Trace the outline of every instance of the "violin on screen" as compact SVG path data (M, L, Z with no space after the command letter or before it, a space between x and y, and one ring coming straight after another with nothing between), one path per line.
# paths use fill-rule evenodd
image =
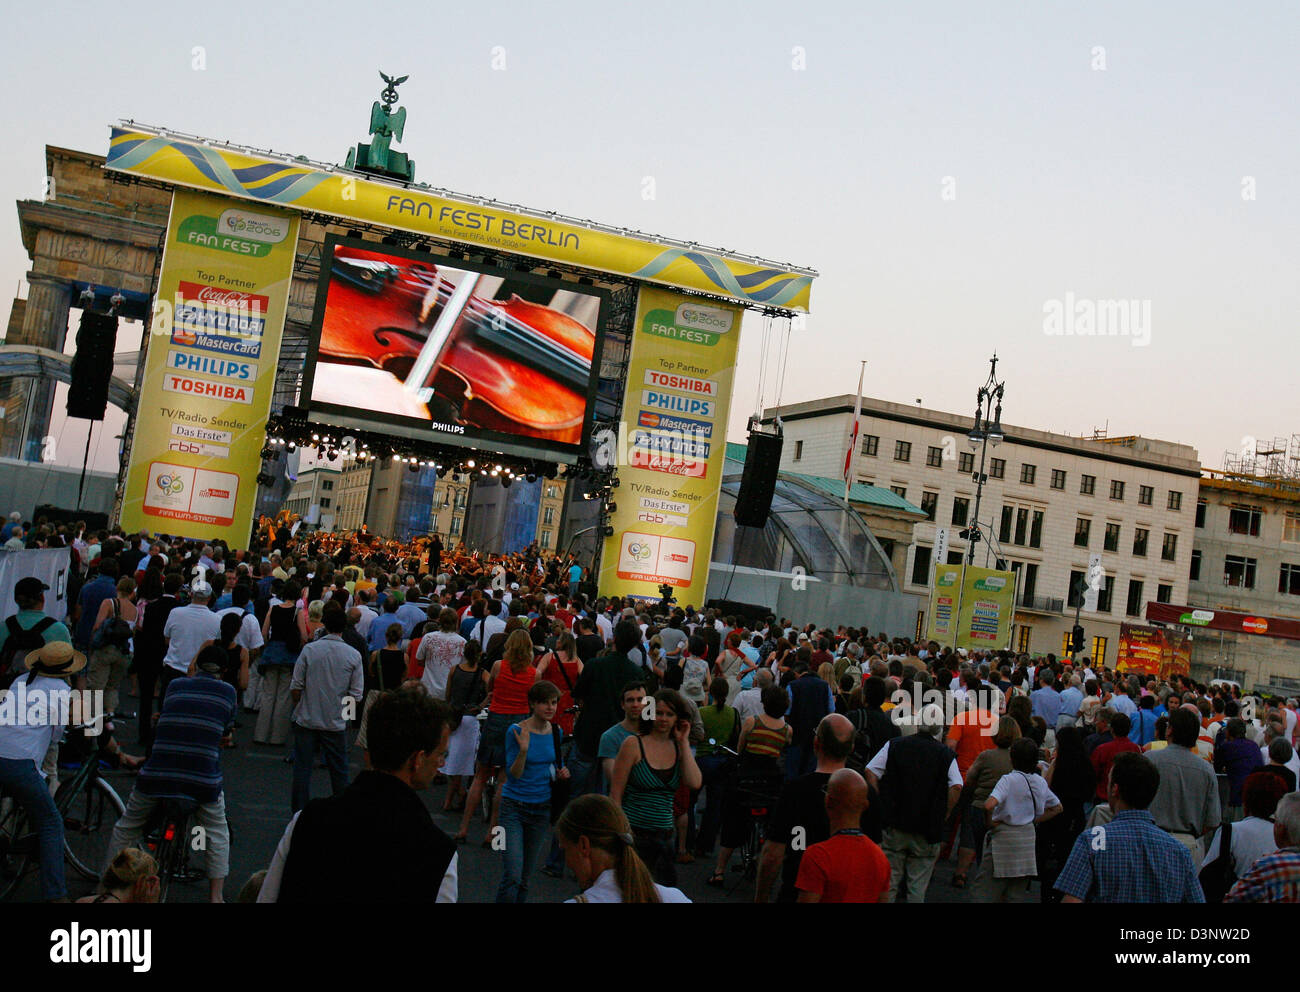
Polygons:
M506 300L489 299L477 293L486 276L460 270L439 271L437 265L336 244L319 349L321 362L372 366L390 373L429 407L430 419L568 443L579 442L595 348L595 331L565 312L512 295Z

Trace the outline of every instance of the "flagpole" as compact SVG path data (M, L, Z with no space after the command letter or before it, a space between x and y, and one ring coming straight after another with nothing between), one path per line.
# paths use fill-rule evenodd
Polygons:
M860 370L860 376L855 399L854 415L850 431L850 446L846 456L844 471L844 501L847 507L852 483L856 475L856 466L859 448L858 439L858 432L862 401L862 392L865 373L866 360L862 360Z

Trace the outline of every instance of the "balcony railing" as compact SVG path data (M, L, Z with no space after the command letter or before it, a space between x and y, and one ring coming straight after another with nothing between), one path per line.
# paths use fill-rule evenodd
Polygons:
M1065 603L1063 599L1036 595L1022 595L1017 598L1017 604L1019 608L1027 611L1059 615L1063 614Z

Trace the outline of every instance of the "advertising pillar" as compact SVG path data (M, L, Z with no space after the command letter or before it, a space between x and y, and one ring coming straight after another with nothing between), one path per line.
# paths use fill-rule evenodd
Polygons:
M647 286L640 291L620 430L616 508L610 519L615 534L604 542L599 588L603 591L658 600L660 584L671 585L682 604L702 605L708 576L725 452L725 439L743 310Z
M203 540L223 539L236 548L246 546L251 531L257 485L298 235L298 216L217 196L179 190L174 194L148 340L146 361L119 523L129 533L140 529Z

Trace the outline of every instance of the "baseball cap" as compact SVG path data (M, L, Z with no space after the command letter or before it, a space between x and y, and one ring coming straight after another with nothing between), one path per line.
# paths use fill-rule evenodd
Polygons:
M14 587L14 593L15 599L34 599L43 592L51 588L36 577L26 577L18 581Z

